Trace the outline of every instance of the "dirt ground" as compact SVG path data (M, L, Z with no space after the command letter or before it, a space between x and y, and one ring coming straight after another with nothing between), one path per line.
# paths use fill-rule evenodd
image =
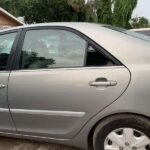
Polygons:
M21 140L13 138L6 138L0 137L0 150L80 150L82 149L78 149L70 147L54 144L47 143L43 142L30 141L26 140Z

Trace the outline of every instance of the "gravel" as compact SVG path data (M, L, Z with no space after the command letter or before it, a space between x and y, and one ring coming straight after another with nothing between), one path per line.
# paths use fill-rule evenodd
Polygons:
M43 142L39 142L33 141L23 140L12 138L6 138L0 137L0 150L82 150L80 149L74 148L61 145L47 143Z

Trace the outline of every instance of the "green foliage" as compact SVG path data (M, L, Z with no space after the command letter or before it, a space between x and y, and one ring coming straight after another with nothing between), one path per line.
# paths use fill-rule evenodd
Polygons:
M51 22L72 21L82 21L93 22L97 22L105 24L111 24L115 26L126 28L131 28L131 26L136 26L143 27L147 26L147 21L142 18L137 21L133 19L131 25L130 24L132 13L136 6L138 0L0 0L0 6L5 9L12 14L17 17L20 16L25 16L25 19L26 23L30 23Z
M67 4L70 8L70 16L72 16L72 20L70 21L85 21L86 19L86 8L85 1L83 0L68 0L67 3Z
M86 12L86 21L91 22L97 22L97 16L95 6L95 1L93 0L89 0L88 2L87 0L86 6L86 10L85 8Z
M97 12L98 22L101 23L107 24L111 24L112 13L111 8L112 4L111 6L111 0L100 0L100 2L98 4Z
M136 7L137 3L138 0L88 0L94 2L93 9L95 10L97 19L98 22L101 23L106 24L110 24L119 27L127 28L131 28L130 22L132 15L133 11Z
M38 23L43 22L66 21L70 20L68 12L69 8L67 4L67 0L59 0L55 1L51 0L45 0L43 4L43 1L41 0L32 0L27 3L27 6L30 6L25 8L29 11L24 12L25 18L28 23L32 23L34 22Z
M114 4L112 5L114 5L113 16L113 25L120 27L126 28L130 28L130 26L129 22L131 18L133 10L134 10L137 4L137 0L114 0Z
M148 19L144 17L136 17L131 19L131 24L132 28L145 28L150 27L150 24Z
M32 23L37 22L35 23L44 22L48 22L67 21L85 21L86 19L86 13L85 9L86 9L84 0L41 0L0 0L0 6L8 11L17 17L18 16L25 16L25 19L27 23Z

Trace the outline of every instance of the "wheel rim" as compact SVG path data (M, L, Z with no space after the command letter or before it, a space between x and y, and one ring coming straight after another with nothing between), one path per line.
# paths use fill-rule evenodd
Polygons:
M113 131L109 134L108 135L105 140L104 145L104 150L150 150L150 138L149 138L143 133L137 130L130 128L120 128L122 129L118 129Z

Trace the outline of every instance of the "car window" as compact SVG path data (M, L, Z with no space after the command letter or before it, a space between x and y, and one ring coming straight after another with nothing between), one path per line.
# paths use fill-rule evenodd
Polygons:
M84 66L84 59L86 48L86 41L77 35L71 32L65 30L61 30L47 29L48 30L42 29L44 30L31 30L26 32L25 38L23 46L22 51L20 66L23 69L40 69L51 68L70 67L75 67Z
M115 65L114 62L113 62L105 56L98 50L89 45L88 48L87 58L86 65L90 67L91 66L111 66Z
M7 65L9 56L11 51L12 47L13 44L17 33L10 33L8 34L0 35L0 71L5 70L6 70Z

